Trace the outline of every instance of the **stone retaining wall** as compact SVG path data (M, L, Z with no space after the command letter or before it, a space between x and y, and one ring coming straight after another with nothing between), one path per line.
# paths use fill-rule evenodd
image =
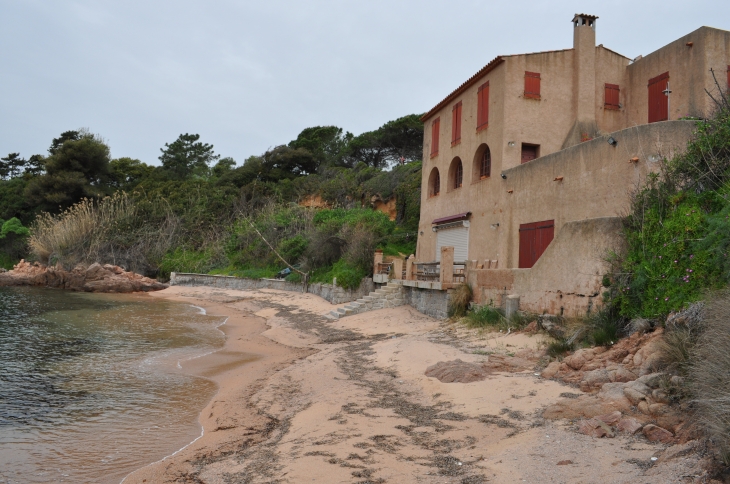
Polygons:
M404 302L420 312L437 319L446 319L448 316L449 291L445 290L437 290L414 287L403 286L401 290L403 295Z
M170 285L216 287L226 289L248 290L263 289L275 289L296 292L302 292L303 284L273 279L248 279L229 276L183 273L172 272L170 279ZM335 305L354 301L366 295L375 290L376 286L371 278L364 278L357 290L347 290L331 284L314 283L309 285L309 293L319 296Z

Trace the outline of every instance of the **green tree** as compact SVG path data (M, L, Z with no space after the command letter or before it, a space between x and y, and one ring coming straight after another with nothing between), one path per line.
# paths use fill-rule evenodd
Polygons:
M76 141L82 138L82 132L79 130L71 130L62 133L58 138L53 138L51 145L48 150L51 155L54 155L61 147L66 141Z
M26 164L24 173L25 173L31 176L37 176L42 175L45 171L45 159L41 154L31 155Z
M213 175L217 178L221 177L235 168L236 162L233 158L229 157L221 158L212 169Z
M394 163L404 164L413 161L418 161L422 159L423 139L423 125L418 115L411 114L391 121L374 131L366 132L352 139L348 147L348 156L351 166L359 160L372 167L382 167Z
M208 174L210 164L218 160L219 156L214 153L213 149L213 145L200 142L200 135L184 133L180 135L177 140L172 143L165 143L165 148L161 149L162 155L158 158L162 163L163 168L170 173L171 177L177 179L184 179L194 175L206 177Z
M293 149L305 149L312 154L317 164L317 170L321 167L342 166L346 164L346 158L349 143L353 138L352 133L347 132L343 134L343 129L335 126L317 126L304 129L295 140L291 141L288 146Z
M268 151L262 155L261 168L258 179L262 181L277 181L285 179L291 179L316 172L318 164L313 155L307 150L303 148L293 149L285 145L280 145Z
M10 153L5 157L0 159L0 178L5 179L18 177L21 173L23 168L27 163L25 159L21 158L19 153Z
M67 208L85 197L99 197L109 193L110 171L110 149L100 138L89 133L81 133L76 139L70 136L58 146L56 138L49 152L53 152L45 161L46 173L30 180L25 190L25 195L28 203L43 210L50 211Z
M151 176L152 172L154 171L154 167L148 165L137 159L133 159L128 157L122 157L110 161L110 177L112 186L124 190L130 190L139 184L143 180Z

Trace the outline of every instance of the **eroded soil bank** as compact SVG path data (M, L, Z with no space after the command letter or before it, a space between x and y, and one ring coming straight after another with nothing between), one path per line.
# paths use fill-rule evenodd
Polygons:
M220 384L220 391L201 414L204 436L175 455L131 474L124 483L229 483L233 482L462 483L566 482L647 483L711 482L705 470L709 462L696 441L676 437L652 441L634 428L619 428L618 421L633 418L643 427L654 424L651 416L620 399L618 407L604 398L595 406L596 384L584 388L541 376L542 334L481 333L430 318L407 306L364 313L334 321L321 316L333 308L329 303L313 295L265 290L248 292L176 286L150 295L183 300L206 308L210 314L228 315L226 353L256 354L256 360L237 363L234 355L228 365L223 354L190 363ZM608 375L615 368L601 364ZM552 367L558 372L568 373L568 368Z

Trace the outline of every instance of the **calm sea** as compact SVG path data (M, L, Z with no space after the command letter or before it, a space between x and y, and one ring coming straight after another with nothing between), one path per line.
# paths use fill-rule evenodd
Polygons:
M216 327L224 322L221 318L206 316L200 308L185 304L137 296L72 293L49 289L0 287L0 484L61 482L84 483L117 483L131 471L171 454L200 435L199 413L216 391L215 385L207 379L186 375L178 363L215 350L224 344L224 336Z

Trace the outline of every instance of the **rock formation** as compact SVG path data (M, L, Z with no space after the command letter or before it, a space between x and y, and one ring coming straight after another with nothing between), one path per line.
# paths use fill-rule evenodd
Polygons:
M22 260L10 271L0 273L0 286L41 286L89 292L125 293L142 291L146 292L164 289L168 285L132 272L128 272L120 267L108 264L104 265L97 263L87 266L80 264L69 272L61 267L50 267L36 263L30 263Z

